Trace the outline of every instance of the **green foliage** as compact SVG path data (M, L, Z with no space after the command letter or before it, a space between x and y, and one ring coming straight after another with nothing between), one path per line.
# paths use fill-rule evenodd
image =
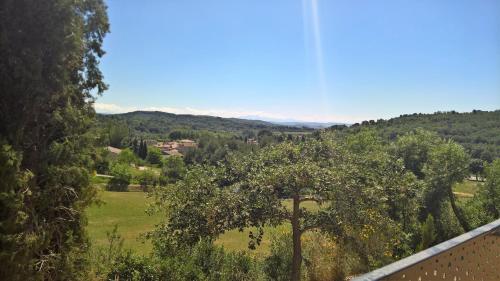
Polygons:
M463 147L451 141L449 141L433 146L428 155L428 160L424 168L425 180L428 187L425 196L425 205L428 211L435 218L440 218L441 208L444 201L448 200L451 205L453 211L462 228L466 231L472 230L464 212L456 203L452 188L455 183L461 182L468 176L469 158ZM443 230L438 228L439 238L449 237Z
M114 255L111 264L107 267L106 280L126 280L157 281L163 280L182 281L242 281L259 280L256 264L253 260L243 253L226 253L222 248L214 246L210 241L203 240L191 248L176 252L175 255L171 255L160 258L152 257L138 256L129 251L121 251L118 255ZM105 251L103 257L109 256Z
M408 255L463 232L463 222L475 227L480 222L491 220L491 216L483 216L486 195L477 196L469 201L456 202L451 188L468 175L469 158L463 147L451 141L446 141L428 132L417 130L388 143L381 138L376 130L363 129L355 134L321 134L295 142L285 141L243 153L231 152L215 165L196 165L186 168L181 158L170 157L165 160L162 172L164 184L152 190L154 201L153 208L165 217L149 235L154 246L154 256L146 259L131 255L122 259L113 274L122 278L155 278L171 280L239 280L264 278L268 280L289 280L297 277L297 260L303 269L298 276L310 280L343 280L347 276L367 271ZM282 228L291 228L291 232L272 240L270 256L264 258L261 265L244 254L227 253L211 244L227 231L250 229L250 249L255 248L262 242L264 230L278 225ZM497 170L492 168L486 172L495 184L493 173ZM317 204L314 209L306 208L306 202ZM495 193L488 192L488 197L495 198ZM207 141L202 147L211 147ZM496 206L494 200L487 206Z
M139 163L139 160L132 150L128 148L124 149L123 149L118 156L117 161L119 163L125 165L129 165Z
M325 214L325 222L323 228L328 232L348 251L355 254L360 261L360 267L364 270L384 264L395 258L407 255L412 252L407 245L408 236L415 232L416 222L417 203L419 198L419 185L416 181L415 176L404 169L404 165L394 158L373 131L364 131L358 134L348 136L340 146L339 159L335 161L335 170L334 185L329 190L328 198L332 201Z
M109 145L115 147L122 148L125 146L124 141L130 134L129 129L126 123L122 122L110 122L107 127L108 131Z
M111 163L109 154L110 154L108 150L106 149L100 148L102 149L98 149L95 155L94 165L95 169L95 171L99 174L108 174L109 172Z
M117 261L118 257L122 256L124 252L123 248L123 244L124 240L118 232L118 227L119 226L115 225L112 231L107 231L106 234L108 244L105 246L97 247L89 253L89 259L91 262L92 270L94 271L91 273L97 276L102 276L108 273L107 272L113 265Z
M428 155L431 148L435 145L441 142L438 136L434 133L420 129L417 129L397 138L395 145L395 152L396 156L402 159L406 168L416 175L420 179L424 178L423 168L428 159Z
M285 281L289 280L292 272L292 263L293 249L292 236L290 232L286 232L282 234L274 234L271 239L271 251L270 255L265 258L263 264L263 272L265 273L268 280L277 281Z
M337 145L329 135L320 140L312 139L297 143L285 142L266 147L243 157L236 153L217 167L197 166L188 171L184 179L173 185L155 190L156 204L169 216L152 235L158 253L168 253L184 245L193 245L204 238L214 239L227 230L256 227L257 231L250 233L249 247L253 248L261 242L264 225L276 225L286 222L291 222L293 238L293 252L292 275L295 280L300 276L301 252L300 236L309 229L319 228L329 233L358 254L366 268L391 260L387 253L398 255L406 252L394 245L403 242L406 233L414 230L416 214L417 186L414 175L405 171L403 165L394 161L374 132L367 132L358 136L352 136ZM325 209L314 213L301 208L301 204L308 201L326 203ZM282 198L290 198L293 203L291 211L283 205ZM401 227L405 232L398 234Z
M304 264L306 269L306 273L302 280L319 281L325 280L344 281L348 275L355 272L356 263L356 259L354 259L345 252L342 244L337 244L333 238L328 234L317 231L313 231L306 235L304 240Z
M150 169L146 169L142 171L135 177L143 189L145 191L149 190L149 188L157 186L159 183L159 178L157 174L153 171Z
M181 157L174 156L170 156L163 160L162 171L162 175L161 180L163 184L174 183L181 179L185 176L186 172L186 168L184 163Z
M151 281L155 281L159 280L157 270L154 265L149 258L137 256L132 253L132 252L128 251L120 255L119 255L110 267L111 271L107 275L107 280L116 280Z
M191 139L193 139L198 137L198 133L194 132L196 131L188 130L176 130L178 131L173 131L168 134L170 140Z
M421 251L426 249L433 245L437 237L435 226L435 222L433 217L430 213L421 227L421 241L417 247L417 251Z
M139 146L135 149L137 150L136 153L141 159L146 159L149 153L148 152L148 147L146 143L146 142L141 139Z
M198 148L191 148L186 151L184 155L184 161L187 165L196 164L207 164L216 165L220 162L225 161L226 157L232 152L239 152L246 153L257 149L256 145L247 144L242 137L232 135L228 136L219 134L200 134L198 141Z
M486 167L486 182L482 187L480 191L480 196L482 197L483 201L484 210L486 211L486 214L494 219L500 218L500 159L496 159L494 162Z
M118 163L112 167L110 175L114 177L110 179L107 185L107 190L116 191L127 191L132 178L132 175L130 167L126 164L122 164Z
M102 94L106 87L98 64L104 53L101 47L105 35L109 29L106 13L106 6L102 0L74 1L56 0L50 1L22 0L18 1L2 1L0 8L0 91L0 130L2 171L0 181L0 201L11 200L9 204L2 203L0 273L0 280L82 280L86 266L85 255L88 245L84 230L85 222L83 210L92 200L94 190L89 183L89 172L92 168L92 142L96 139L87 133L93 124L94 111L92 105L96 95ZM4 168L10 173L4 174Z
M162 186L151 190L155 201L153 207L166 216L148 236L154 244L155 255L149 259L130 254L122 256L109 278L135 278L139 280L238 280L257 276L271 280L298 280L296 275L311 280L343 280L345 276L365 271L385 264L458 234L468 227L490 219L479 215L485 206L484 196L466 203L456 202L451 188L468 175L469 157L461 146L451 141L444 141L435 134L419 129L401 136L389 143L381 138L376 130L359 129L356 134L318 134L295 142L264 133L260 136L275 138L270 144L258 149L245 145L241 139L211 135L201 137L194 152L191 164L202 162L206 165L194 165L187 169L181 157L170 157L164 160L161 175ZM227 231L251 228L249 248L256 248L262 241L264 228L278 225L293 229L286 238L273 239L270 256L264 259L260 270L257 263L244 254L229 254L213 246L212 242ZM312 234L317 239L302 246L301 237L308 242L310 229L321 229L322 235ZM313 211L300 204L309 201L323 204ZM297 264L305 270L297 271Z
M170 139L192 138L195 131L228 132L237 132L261 130L265 129L275 131L291 132L302 131L312 131L312 129L283 126L263 121L205 116L187 115L178 115L170 113L160 112L137 111L123 114L106 115L98 114L98 127L113 127L110 124L114 126L119 125L120 130L125 130L120 126L125 123L130 131L129 135L146 135L160 137L169 135Z
M469 166L469 170L471 174L475 175L477 181L478 179L479 181L479 176L482 176L484 173L484 161L480 159L472 159Z
M23 207L24 201L26 197L30 197L31 194L25 192L28 186L28 181L33 175L27 171L24 172L20 170L21 163L20 154L13 150L12 147L0 139L0 238L1 251L0 252L0 261L10 261L10 264L12 272L7 272L7 267L0 271L0 277L3 279L13 275L27 263L30 263L29 258L18 254L18 249L23 247L25 243L31 242L20 234L27 225L29 217Z
M146 162L147 160L150 164L157 165L162 163L162 156L161 151L157 148L150 148L147 153Z
M195 166L187 172L183 180L172 185L162 186L153 190L153 194L156 206L162 208L168 216L168 219L158 226L154 232L149 235L154 238L153 243L156 251L160 256L167 255L174 249L194 246L198 242L204 238L214 238L225 231L223 227L226 217L227 211L231 212L230 205L231 198L223 195L223 191L218 188L218 170L212 167ZM225 207L221 206L222 202L225 202Z
M492 111L485 111L475 110L468 113L458 113L454 111L448 112L437 112L433 114L409 114L387 120L375 120L366 121L361 124L355 124L346 130L338 127L331 127L332 130L344 133L354 133L363 128L369 127L374 129L387 140L393 140L398 136L400 136L419 128L436 133L441 137L445 139L451 139L462 145L473 158L480 159L490 163L495 159L500 157L500 125L500 110Z

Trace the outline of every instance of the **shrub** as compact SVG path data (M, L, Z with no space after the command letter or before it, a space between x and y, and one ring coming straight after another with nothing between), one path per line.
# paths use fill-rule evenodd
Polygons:
M106 280L137 280L144 281L161 280L184 281L243 281L258 280L258 275L256 262L243 253L226 253L222 247L218 247L208 240L203 240L190 249L179 250L171 252L170 255L161 257L155 256L145 257L137 256L129 252L125 252L121 251L118 255L113 255L112 263L106 263L108 270L106 274ZM106 260L107 255L105 252L102 260Z
M305 273L307 277L307 280L313 281L328 280L345 280L348 271L349 261L348 257L343 252L342 248L334 242L334 240L327 235L317 231L313 231L303 237L304 247L303 255L304 257Z
M155 164L161 164L162 156L161 151L157 148L150 148L147 153L146 161L154 165Z
M112 167L111 172L111 176L114 176L109 181L107 186L107 190L114 191L127 191L129 185L132 178L132 176L129 165L124 164L116 164Z
M429 213L424 223L422 224L421 229L421 241L417 248L418 251L424 250L431 246L433 244L437 237L435 226L434 217L430 214Z
M136 178L141 187L144 191L147 191L150 187L154 187L159 184L159 179L157 175L151 170L149 169L145 169L147 170L142 171L138 174Z
M118 157L117 161L122 164L126 164L129 165L139 163L139 158L135 155L131 149L127 148L127 149L122 150L118 156Z
M279 281L285 281L290 280L292 269L292 249L293 249L291 233L289 232L285 232L283 233L276 233L272 235L271 240L271 254L265 258L263 266L263 270L268 280Z
M162 184L174 183L184 177L186 173L186 167L181 157L173 156L166 158L163 162L162 174L161 181Z
M118 257L112 266L112 270L107 274L107 280L119 280L150 281L154 281L158 280L158 272L151 258L145 257L136 256L132 254L133 253L129 251L119 256Z

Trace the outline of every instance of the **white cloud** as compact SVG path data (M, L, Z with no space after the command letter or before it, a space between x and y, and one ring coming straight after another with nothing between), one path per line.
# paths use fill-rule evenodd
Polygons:
M132 107L124 107L119 105L113 104L103 103L99 103L95 102L94 105L95 110L100 113L122 113L129 112L137 110L136 108Z
M320 114L313 115L296 113L294 114L283 114L260 111L236 110L204 109L200 109L188 107L133 107L107 103L100 103L96 102L94 105L96 111L100 113L123 113L140 110L143 111L158 111L179 114L204 115L231 118L237 118L256 119L278 121L287 121L322 122L333 122L352 123L370 119L369 117L336 115Z

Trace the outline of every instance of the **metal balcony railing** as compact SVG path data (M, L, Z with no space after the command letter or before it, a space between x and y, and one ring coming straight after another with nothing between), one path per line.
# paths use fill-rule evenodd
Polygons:
M395 280L408 281L432 281L437 280L441 281L445 280L462 281L468 280L489 281L500 281L500 219L418 253L361 276L354 278L353 281L363 281L378 280L391 281Z

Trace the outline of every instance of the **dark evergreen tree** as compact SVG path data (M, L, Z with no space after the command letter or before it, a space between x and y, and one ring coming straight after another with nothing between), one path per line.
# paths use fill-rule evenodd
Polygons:
M148 154L148 148L146 143L144 140L143 145L143 151L142 158L145 159L146 159L146 158Z
M146 159L147 155L147 147L146 142L142 139L141 139L139 144L138 155L141 159Z
M139 145L137 139L134 138L133 143L132 141L132 146L133 152L137 155L139 155Z
M484 161L483 161L480 159L472 159L469 165L469 170L475 177L477 182L478 179L479 181L479 176L483 174L484 172Z
M101 94L106 88L99 67L99 59L105 54L101 47L105 35L109 29L105 5L102 0L53 0L49 1L29 0L0 0L0 213L0 280L73 280L84 279L85 267L85 251L89 248L84 229L84 208L90 203L95 191L90 187L89 172L91 166L92 138L88 133L94 118L93 102L96 94Z

